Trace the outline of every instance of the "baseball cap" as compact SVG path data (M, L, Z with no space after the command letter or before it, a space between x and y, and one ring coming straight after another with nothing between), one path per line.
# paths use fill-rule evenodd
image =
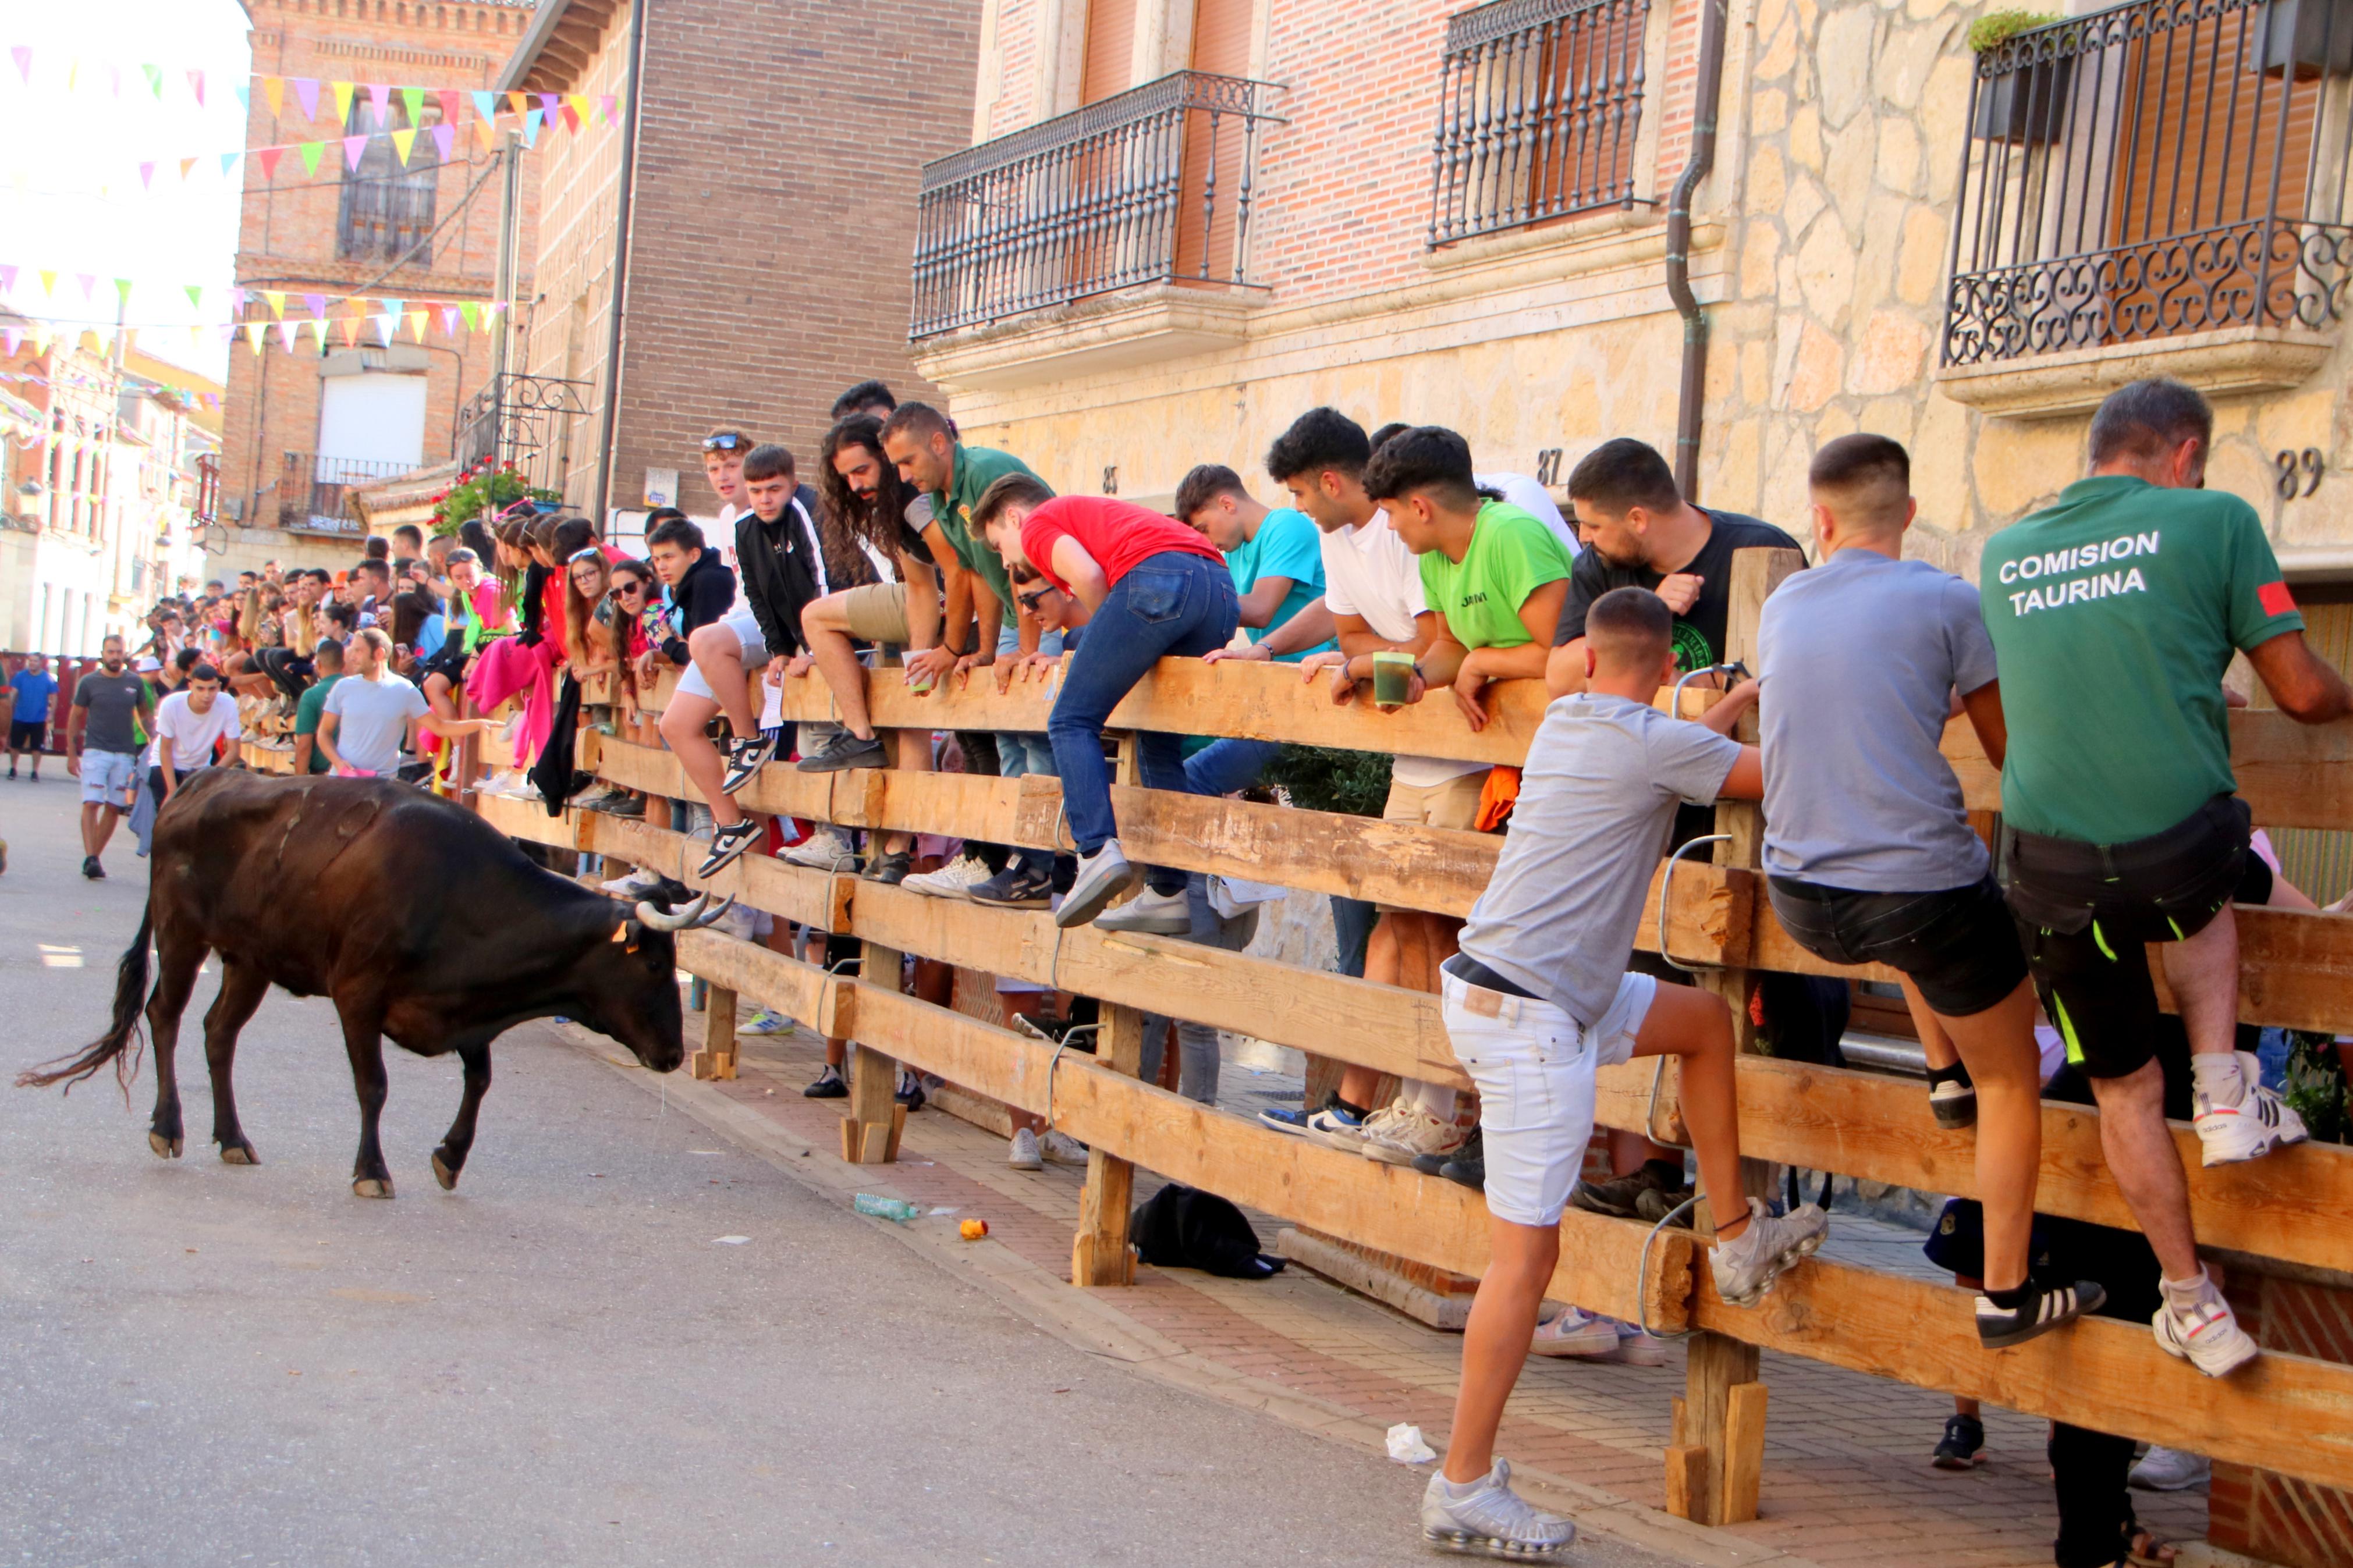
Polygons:
M136 662L135 670L140 673L160 672L161 665L159 660L151 656L142 658Z

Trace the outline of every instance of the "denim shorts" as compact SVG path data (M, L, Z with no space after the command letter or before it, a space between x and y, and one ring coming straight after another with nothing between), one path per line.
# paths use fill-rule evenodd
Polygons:
M2014 921L1999 886L1989 875L1968 887L1926 892L1869 892L1832 888L1782 877L1770 877L1767 888L1776 917L1795 942L1818 957L1837 964L1883 963L1912 979L1933 1011L1947 1017L1966 1017L1984 1012L2009 997L2028 973Z
M132 754L85 750L79 760L82 803L108 805L129 810L137 778L137 757Z

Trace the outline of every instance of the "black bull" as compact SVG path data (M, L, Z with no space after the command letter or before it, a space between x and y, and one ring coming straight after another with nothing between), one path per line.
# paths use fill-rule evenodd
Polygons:
M135 1069L142 994L159 1081L149 1143L158 1156L179 1157L185 1140L174 1057L179 1024L207 952L220 957L219 994L204 1020L216 1145L227 1163L259 1163L236 1113L230 1074L238 1034L273 984L297 995L325 994L336 1006L363 1115L353 1186L361 1196L391 1197L393 1189L377 1135L387 1087L382 1037L426 1058L456 1052L463 1067L463 1101L431 1164L443 1188L453 1188L473 1141L479 1106L491 1079L490 1043L509 1027L534 1017L565 1015L622 1042L652 1071L672 1071L684 1056L673 931L716 919L702 899L678 913L644 902L632 910L533 863L506 837L464 809L397 783L320 776L292 780L222 768L198 773L176 792L156 818L146 916L119 966L111 1027L78 1057L18 1077L24 1088L82 1080L111 1060L125 1085ZM148 994L150 938L157 975Z

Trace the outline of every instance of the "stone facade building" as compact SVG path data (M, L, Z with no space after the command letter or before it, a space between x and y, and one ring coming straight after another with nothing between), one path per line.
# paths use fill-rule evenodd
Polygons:
M501 89L612 95L633 107L630 140L565 142L543 164L535 289L523 368L547 390L533 481L560 489L569 504L614 514L620 531L674 480L691 510L708 509L698 442L712 426L729 424L812 455L836 394L857 381L877 376L905 396L939 395L913 371L906 338L910 228L920 167L968 136L979 26L977 0L913 0L890 11L830 0L779 13L709 0L543 0L530 32L501 68Z
M275 320L263 291L285 295L288 318L309 317L303 296L321 295L340 324L346 298L422 300L488 303L494 298L501 208L497 152L472 134L473 106L467 100L445 161L429 133L443 117L438 89L486 90L531 19L529 0L248 0L256 82L248 108L244 194L236 270L248 320ZM236 554L340 569L355 558L347 499L354 486L451 460L462 411L489 380L495 349L491 332L447 332L437 310L421 342L403 329L386 347L372 327L347 344L339 327L323 344L307 331L289 353L273 331L259 356L241 341L231 343L221 487ZM419 132L405 164L384 135L373 138L354 168L338 138L375 129L366 83L427 88L416 126L399 93L389 95L395 127ZM323 139L328 145L315 173L289 152L271 174L251 150ZM318 118L287 88L274 110L259 79L271 76L319 82ZM534 179L513 220L524 278L535 246ZM348 125L335 123L332 82L358 83Z

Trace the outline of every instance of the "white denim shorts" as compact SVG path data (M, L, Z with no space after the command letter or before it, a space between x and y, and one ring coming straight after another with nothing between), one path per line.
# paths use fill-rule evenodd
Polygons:
M139 772L136 755L85 749L80 757L81 800L86 804L110 805L123 810L129 809Z
M1597 1068L1630 1060L1637 1035L1655 996L1657 981L1648 975L1626 974L1604 1015L1589 1029L1550 1003L1473 986L1448 973L1442 976L1442 1015L1453 1052L1479 1089L1486 1168L1484 1196L1492 1215L1510 1223L1543 1228L1557 1225L1582 1165L1594 1126Z
M723 627L735 636L741 647L741 659L747 670L755 680L771 658L757 617L748 612L738 612L715 624ZM707 700L715 700L715 696L698 667L690 664L681 675L676 689L679 694L702 698Z

